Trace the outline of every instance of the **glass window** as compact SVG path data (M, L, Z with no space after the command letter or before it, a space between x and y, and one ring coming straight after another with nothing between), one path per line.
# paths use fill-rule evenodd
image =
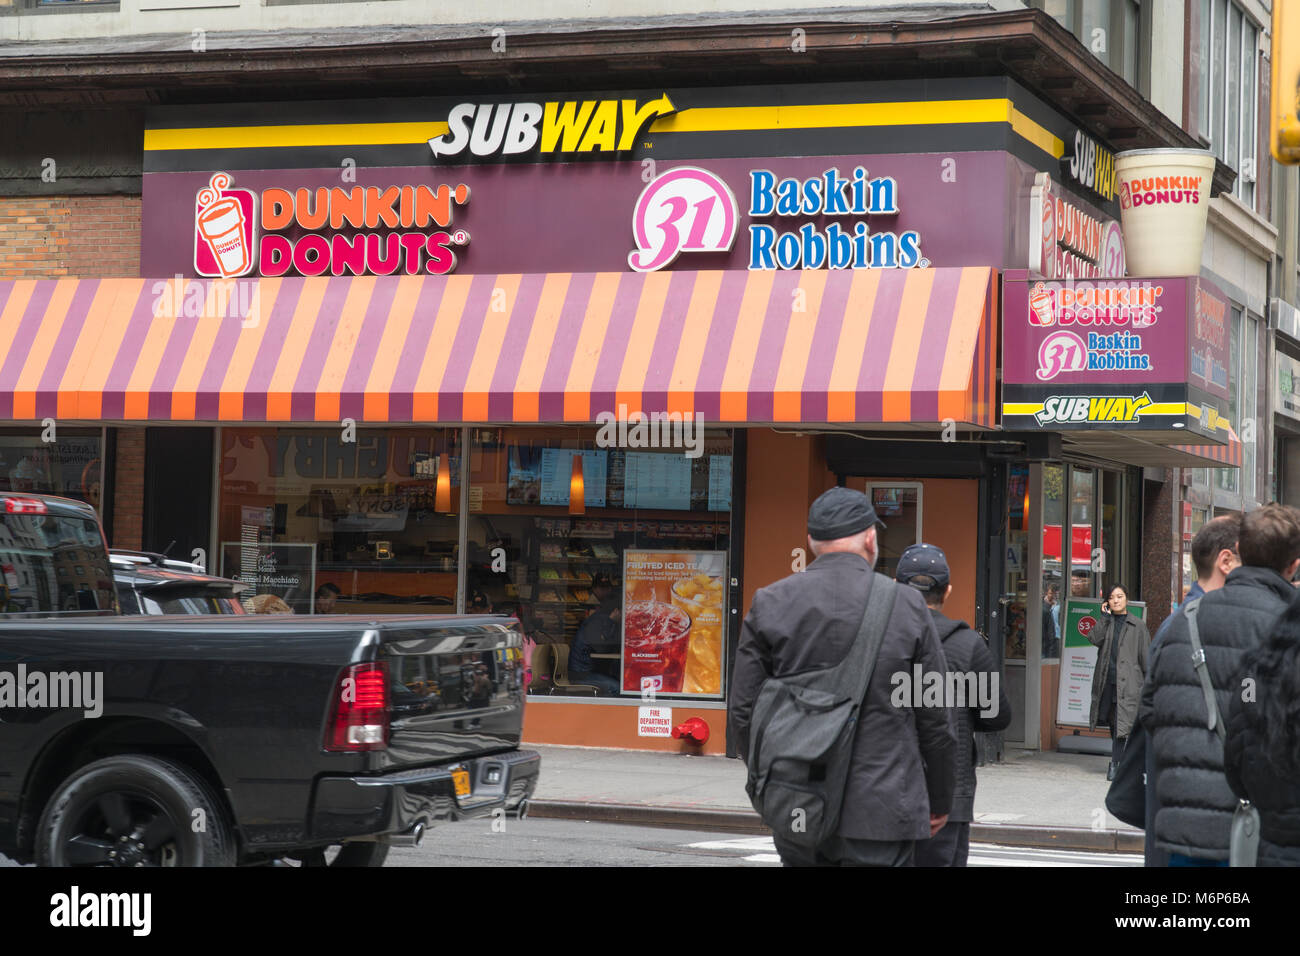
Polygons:
M1239 414L1242 407L1241 397L1242 387L1242 310L1233 306L1230 335L1229 380L1228 386L1229 396L1228 418L1235 427L1239 427L1241 420ZM1216 486L1221 490L1235 493L1238 489L1238 468L1219 468L1214 470L1216 474Z
M115 609L114 585L97 524L87 519L50 515L27 515L7 514L0 517L0 613L97 611ZM87 566L75 564L74 551L88 546L103 555L102 561Z
M1006 534L1008 558L1004 565L1006 574L1001 602L1004 609L1004 660L1023 661L1027 658L1028 629L1027 625L1029 586L1026 570L1029 566L1028 534L1030 509L1029 504L1029 471L1027 465L1013 464L1008 474Z
M223 576L239 578L252 586L242 596L247 606L257 594L274 594L298 613L454 613L456 608L460 493L460 429L358 429L353 437L335 430L227 428L222 431L221 490L218 524Z
M1125 0L1123 7L1123 42L1124 59L1121 72L1130 85L1137 86L1137 76L1139 60L1139 38L1140 4L1134 0Z
M65 497L87 502L98 511L101 504L101 432L81 433L59 429L57 442L44 442L36 430L0 432L0 491L27 492Z
M920 484L905 484L893 485L869 484L867 490L877 514L887 525L886 529L879 532L879 559L875 570L892 578L896 573L898 560L906 549L922 541L921 513L922 503L921 498L922 490Z
M1259 85L1258 74L1259 27L1242 8L1229 0L1200 0L1194 25L1198 32L1192 63L1199 77L1197 111L1199 132L1207 139L1216 156L1238 172L1234 194L1253 209L1256 201L1255 181L1259 164L1257 145Z
M516 614L535 647L530 650L530 693L637 697L648 684L658 696L722 697L724 690L733 441L729 430L705 431L689 455L657 441L653 446L606 441L601 429L524 427L472 428L469 449L468 588L494 611Z
M1043 541L1043 599L1044 607L1042 641L1042 658L1059 657L1061 612L1065 597L1065 575L1063 563L1062 532L1065 509L1064 480L1064 465L1048 464L1043 469L1044 524Z
M1070 468L1070 538L1069 542L1070 594L1075 597L1086 597L1100 595L1100 582L1093 570L1093 525L1095 518L1095 473L1090 469L1075 466ZM1063 549L1065 548L1063 528Z
M1257 374L1258 370L1257 341L1258 324L1247 316L1245 322L1245 345L1244 352L1242 418L1240 422L1233 422L1239 436L1245 431L1253 440L1243 444L1242 494L1253 499L1255 492L1256 445L1263 431L1257 419ZM1245 424L1252 421L1250 427Z

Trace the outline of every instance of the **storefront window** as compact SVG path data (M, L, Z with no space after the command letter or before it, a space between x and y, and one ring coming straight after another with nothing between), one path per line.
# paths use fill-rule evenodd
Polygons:
M1106 589L1122 583L1130 594L1137 594L1137 582L1120 579L1122 511L1122 474L1115 471L1102 471L1101 476L1101 496L1098 527L1099 538L1093 553L1093 565L1101 576L1101 586Z
M469 475L468 587L495 611L516 614L531 640L532 695L640 696L646 688L661 696L722 697L730 536L732 439L728 432L706 432L694 458L681 452L602 447L596 428L471 428ZM580 482L582 507L572 507Z
M906 549L922 541L921 515L922 511L922 486L918 483L902 484L869 484L867 490L877 515L887 525L883 531L878 530L879 556L876 571L892 578L896 572L899 559Z
M0 491L26 492L59 496L87 502L99 512L101 505L101 430L81 431L59 429L52 442L44 440L40 431L32 430L0 432Z
M1061 617L1063 603L1068 594L1063 565L1062 537L1065 509L1064 482L1064 466L1057 464L1050 464L1043 467L1044 525L1043 538L1043 613L1042 657L1046 659L1059 656Z
M1243 314L1241 309L1233 307L1230 329L1229 389L1229 422L1239 429L1241 425L1240 413L1242 408L1241 395L1243 381L1242 358L1242 328ZM1214 470L1216 487L1221 490L1234 493L1238 491L1238 468L1219 468Z
M1006 572L1002 602L1005 609L1005 624L1004 659L1023 661L1026 657L1027 646L1028 578L1029 556L1028 549L1029 508L1028 485L1029 473L1027 465L1012 465L1008 477L1008 509L1006 526L1007 558L1005 565Z
M1093 569L1093 539L1092 534L1095 511L1095 473L1089 468L1071 467L1070 472L1070 517L1071 521L1070 550L1070 595L1076 597L1088 597L1099 594L1100 583Z
M455 613L459 527L459 429L359 429L353 434L314 429L226 429L222 431L221 488L219 523L221 574L251 583L250 601L257 594L275 594L296 613Z

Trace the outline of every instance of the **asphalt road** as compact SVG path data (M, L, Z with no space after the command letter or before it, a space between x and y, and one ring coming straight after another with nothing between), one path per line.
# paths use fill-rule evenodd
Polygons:
M440 826L430 831L419 848L391 848L386 865L400 867L459 866L549 866L572 867L643 866L780 866L770 837L549 819L478 820ZM974 844L971 850L970 866L1142 866L1141 856ZM0 855L0 867L17 865Z

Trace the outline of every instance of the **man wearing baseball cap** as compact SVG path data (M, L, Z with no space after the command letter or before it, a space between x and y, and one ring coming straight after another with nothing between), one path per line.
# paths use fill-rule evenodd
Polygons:
M967 866L976 781L975 775L976 751L973 731L992 732L1007 728L1012 712L997 667L983 637L963 621L949 619L941 611L952 592L949 567L943 551L934 545L923 543L906 548L899 560L895 580L920 592L930 612L942 646L948 673L957 677L945 680L944 688L961 686L964 701L944 700L952 709L957 735L955 792L948 822L934 837L916 843L916 866ZM978 694L987 689L988 699L981 704Z
M835 837L808 853L774 835L777 849L785 865L911 866L915 841L928 838L944 827L952 800L955 736L948 709L897 707L891 703L891 675L919 667L942 671L946 666L934 626L919 592L899 587L859 715L841 816ZM869 499L860 492L836 486L819 497L809 511L807 544L815 558L806 568L757 591L742 627L733 678L730 717L732 737L742 758L748 759L754 704L766 679L833 665L844 660L857 636L878 556L877 527L883 527Z

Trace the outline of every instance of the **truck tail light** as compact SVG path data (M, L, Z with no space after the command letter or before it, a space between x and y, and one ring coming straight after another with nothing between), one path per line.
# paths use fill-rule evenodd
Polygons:
M331 721L326 733L325 750L351 752L382 750L387 748L389 735L389 703L388 672L387 663L354 664L342 672L335 689Z
M5 499L5 512L13 514L36 514L43 515L48 512L44 501L32 498L10 497Z

